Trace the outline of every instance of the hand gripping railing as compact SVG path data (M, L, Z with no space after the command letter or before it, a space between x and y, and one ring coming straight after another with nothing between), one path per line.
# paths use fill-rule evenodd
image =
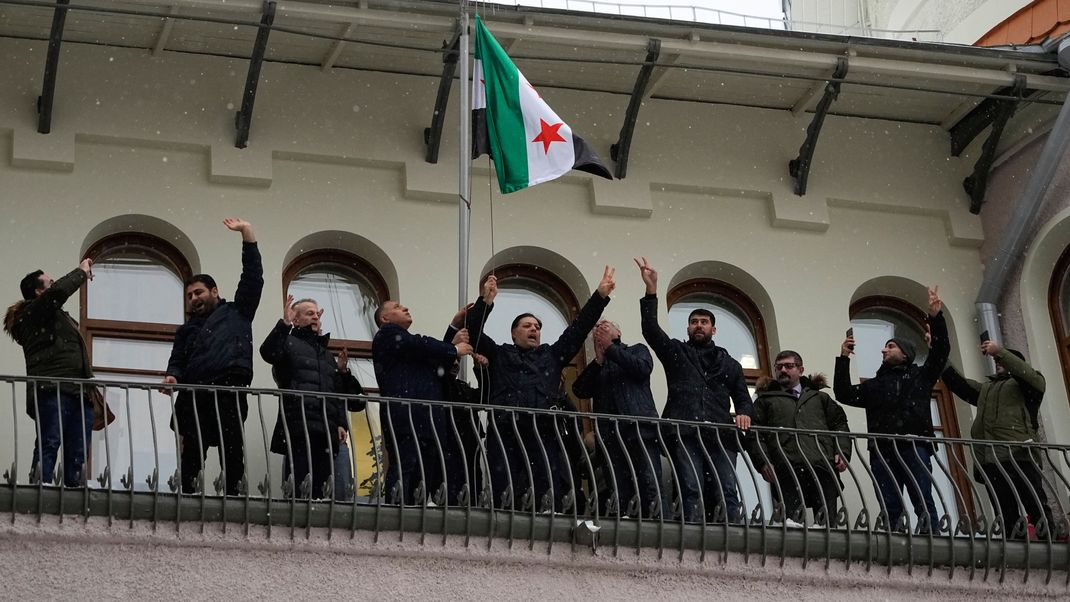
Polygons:
M824 560L825 571L861 565L865 571L925 568L928 575L966 571L970 579L1003 581L1012 569L1070 585L1066 499L1070 446L755 427L745 432L731 425L454 402L380 398L255 388L172 385L160 394L157 384L0 376L0 404L5 432L0 439L0 509L13 524L22 516L92 517L149 522L154 530L172 522L175 530L240 525L247 536L254 525L273 538L277 527L287 527L292 540L302 528L306 539L343 529L380 535L439 534L444 547L450 535L512 546L517 539L551 552L554 542L619 553L674 550L678 561L708 562L707 552L715 552L718 563L738 554L747 563ZM117 419L93 432L92 389L99 388ZM355 400L369 403L365 411L353 414L346 406ZM359 461L338 453L344 439Z

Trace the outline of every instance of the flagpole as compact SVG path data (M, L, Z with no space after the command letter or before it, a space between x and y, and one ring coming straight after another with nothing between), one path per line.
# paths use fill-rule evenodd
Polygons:
M458 58L460 63L459 110L458 189L458 239L459 243L458 276L458 307L464 307L468 300L467 285L468 287L470 222L470 175L472 146L471 141L471 110L469 74L469 41L468 26L469 18L466 8L467 4L466 0L461 0L460 5ZM467 381L466 363L462 357L460 376Z

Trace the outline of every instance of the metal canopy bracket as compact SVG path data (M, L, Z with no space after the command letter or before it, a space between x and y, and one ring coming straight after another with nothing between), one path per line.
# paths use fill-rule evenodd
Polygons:
M627 171L628 161L635 123L653 71L660 55L661 43L660 39L649 39L647 47L647 55L637 77L619 136L618 141L611 146L611 157L616 163L615 176L619 179L625 178Z
M251 56L243 97L241 108L236 115L235 122L237 133L235 146L240 149L246 148L251 124L252 113L256 95L260 71L262 66L267 43L276 12L276 0L265 0L262 17Z
M459 53L460 31L458 30L452 41L443 43L443 69L441 74L435 106L430 127L424 129L424 142L426 146L425 162L437 165L446 111L452 85L458 67ZM463 81L461 85L466 85Z
M50 134L56 81L58 70L59 54L66 17L68 10L69 0L56 0L48 46L41 94L37 100L38 122L38 132L44 134Z
M991 131L982 148L981 154L974 166L973 173L964 179L963 186L971 200L970 212L978 215L984 202L987 186L987 182L996 154L997 147L1001 136L1006 125L1015 112L1026 91L1026 79L1024 75L1015 74L1015 84L1012 89L1013 99L1005 99L995 100L992 111Z
M842 83L848 71L848 61L846 57L838 57L837 64L831 79L825 85L824 93L815 110L815 114L807 129L807 135L801 147L797 158L789 161L789 174L796 179L795 193L802 197L806 192L808 176L817 142L825 118L832 104L838 97Z

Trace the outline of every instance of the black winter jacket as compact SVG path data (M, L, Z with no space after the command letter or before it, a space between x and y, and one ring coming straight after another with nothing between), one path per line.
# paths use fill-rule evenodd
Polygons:
M466 323L471 341L478 344L477 351L489 359L489 399L491 404L512 407L550 409L557 403L560 395L562 370L582 348L588 334L596 324L609 300L595 291L583 307L577 317L553 344L542 344L532 349L521 349L511 344L498 344L481 331L488 308L481 296L467 313Z
M397 324L383 324L375 334L372 344L372 359L381 396L408 399L443 401L446 395L445 380L457 356L456 348L453 344L422 335L412 334ZM400 435L409 432L410 406L397 403L382 403L380 407L380 415L384 431L391 428ZM412 405L411 416L417 435L428 434L432 425L441 426L442 414L440 410L429 411L427 406Z
M84 342L77 323L61 306L86 282L86 273L78 267L57 280L36 299L18 302L10 307L5 317L4 328L23 349L27 376L78 378L93 378ZM26 412L31 417L35 417L31 382L27 384ZM78 394L81 388L76 384L63 384L60 389L67 393Z
M649 294L640 300L642 331L645 339L661 362L666 373L668 396L663 414L665 418L726 424L733 422L730 401L734 402L736 415L754 416L754 410L741 365L724 349L711 342L705 345L671 339L657 323L657 295Z
M252 379L253 342L251 325L260 301L264 282L261 256L256 242L242 242L242 273L232 302L221 299L213 312L206 317L192 316L177 331L166 374L175 377L179 383L198 384L214 384L221 379L238 376L247 385Z
M843 405L865 408L867 419L867 432L877 433L934 437L931 410L932 391L940 377L949 355L950 347L945 319L942 312L928 318L932 336L929 353L923 366L882 364L876 376L858 385L851 385L849 357L840 356L835 359L834 390L836 398ZM874 448L874 440L870 440L869 447Z
M263 359L273 366L273 374L276 384L283 389L329 393L362 394L363 389L351 373L343 374L338 371L336 361L328 349L329 335L317 335L309 328L292 328L280 320L259 349ZM289 394L283 396L280 412L271 441L271 451L286 454L286 429L299 447L304 445L303 434L306 427L310 433L328 434L335 441L338 426L349 430L345 411L356 412L365 409L364 401L356 399L346 401L340 398L314 395L302 396ZM284 429L282 422L283 415L286 423Z
M624 344L617 339L606 350L603 364L591 361L574 382L572 388L574 394L581 398L593 398L593 412L626 416L658 417L650 386L650 378L653 368L653 359L646 346L641 344L630 345Z

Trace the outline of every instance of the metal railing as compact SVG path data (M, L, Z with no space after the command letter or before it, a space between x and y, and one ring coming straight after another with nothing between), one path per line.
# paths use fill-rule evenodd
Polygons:
M146 383L0 376L0 412L13 412L0 439L0 508L13 524L22 516L105 516L108 522L150 520L153 529L239 525L247 534L252 525L310 538L314 527L375 535L417 533L420 539L463 534L465 545L517 544L609 548L614 555L651 549L683 559L686 550L696 550L704 563L713 551L721 563L732 553L745 559L797 558L864 566L867 571L901 565L949 574L967 570L970 579L1003 579L1010 568L1070 583L1066 498L1070 446L897 436L755 427L745 433L729 425L492 406L458 402L435 402L248 388L172 386L165 395ZM82 401L97 386L117 418L85 440L93 415ZM345 427L351 445L366 449L367 462L357 462L338 452L337 426ZM220 443L225 453L207 457L189 451ZM244 399L249 411L238 429L231 423ZM361 414L344 410L362 402L369 405ZM41 419L31 420L23 412L29 407Z

